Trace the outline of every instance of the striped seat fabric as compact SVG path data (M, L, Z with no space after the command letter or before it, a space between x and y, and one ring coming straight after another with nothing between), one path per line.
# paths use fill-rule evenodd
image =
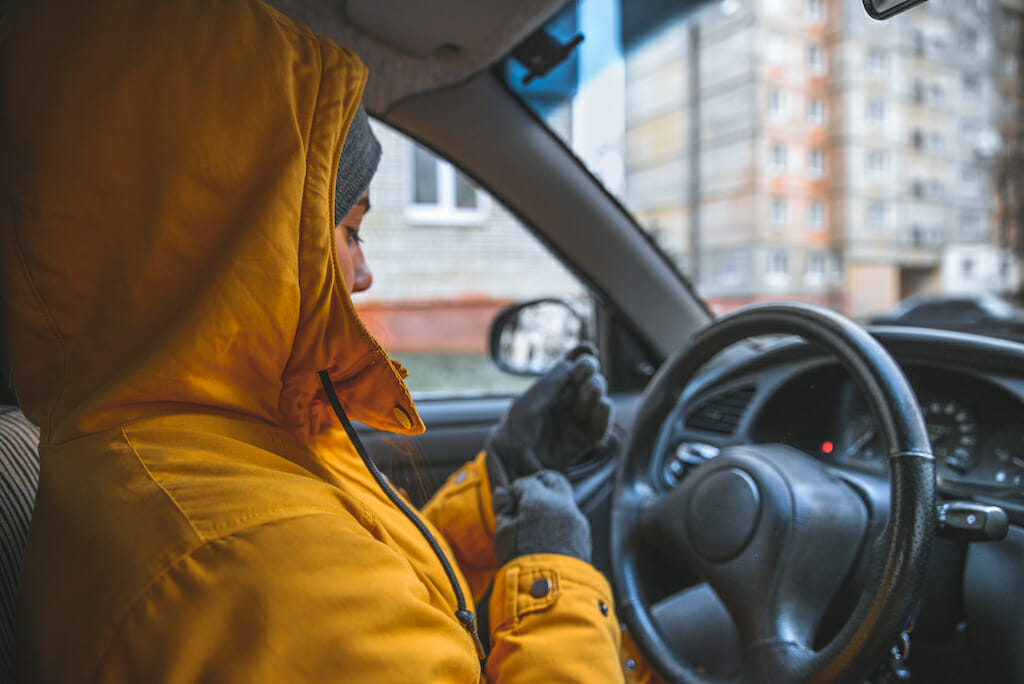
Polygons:
M26 419L19 409L12 407L0 407L0 682L12 681L13 628L22 560L39 474L38 446L39 430Z

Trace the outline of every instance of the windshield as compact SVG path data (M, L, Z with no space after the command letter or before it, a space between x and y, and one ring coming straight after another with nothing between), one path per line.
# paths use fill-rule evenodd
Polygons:
M686 274L716 314L759 300L793 300L822 304L861 321L896 311L898 302L914 295L986 294L1009 298L1018 295L1022 241L1021 52L1021 3L1013 1L932 0L883 23L868 18L859 0L716 0L695 11L684 3L662 0L586 0L568 5L546 29L562 45L581 33L583 39L566 60L543 76L530 73L522 47L504 64L508 85L561 137Z

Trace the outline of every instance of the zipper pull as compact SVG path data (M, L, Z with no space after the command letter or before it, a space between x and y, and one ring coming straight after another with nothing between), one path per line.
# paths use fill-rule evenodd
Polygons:
M473 639L479 660L482 662L486 660L486 652L477 631L475 624L475 616L471 611L465 610L457 610L456 616Z

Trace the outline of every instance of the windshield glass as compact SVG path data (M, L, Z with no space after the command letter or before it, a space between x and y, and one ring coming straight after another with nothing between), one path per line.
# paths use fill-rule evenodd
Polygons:
M859 0L718 0L700 5L662 0L585 0L568 5L546 29L562 45L581 34L584 38L567 59L544 76L528 72L524 45L504 65L508 84L561 137L686 274L716 314L759 300L793 300L823 304L863 322L888 314L886 323L896 324L897 303L914 295L948 296L978 293L1010 298L1018 294L1022 241L1021 31L1023 3L1013 0L932 0L882 23L868 18ZM933 325L957 328L957 316L944 313ZM979 324L977 332L1007 335Z

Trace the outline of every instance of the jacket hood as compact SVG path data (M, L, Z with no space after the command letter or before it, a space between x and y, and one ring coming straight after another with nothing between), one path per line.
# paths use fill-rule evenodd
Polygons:
M359 105L367 71L357 57L255 0L176 0L172 2L35 0L11 8L0 25L0 274L12 364L12 383L27 415L42 428L42 441L61 442L142 418L176 412L213 412L245 417L312 435L337 422L320 388L317 371L327 368L349 417L383 429L412 434L424 429L399 373L356 315L335 258L332 217L336 168L347 128Z

